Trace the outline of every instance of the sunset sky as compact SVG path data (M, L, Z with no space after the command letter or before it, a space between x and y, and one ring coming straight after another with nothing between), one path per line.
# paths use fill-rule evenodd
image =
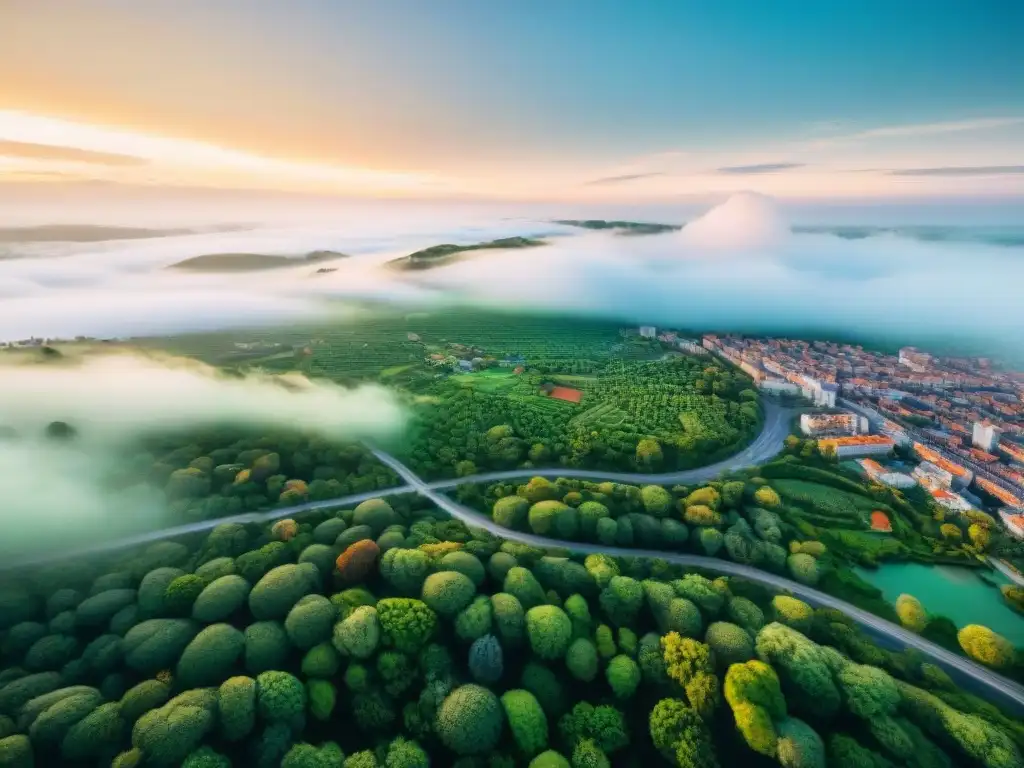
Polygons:
M203 186L344 194L573 200L662 199L750 190L791 198L1024 196L1024 4L1013 0L872 0L813 3L800 0L698 2L605 0L520 0L510 3L475 0L217 0L108 0L0 2L0 183L100 181L130 185Z

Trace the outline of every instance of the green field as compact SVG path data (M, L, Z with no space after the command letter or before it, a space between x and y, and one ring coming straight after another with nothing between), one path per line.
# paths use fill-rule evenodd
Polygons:
M837 527L864 528L869 527L870 513L874 510L882 510L893 520L897 514L886 505L862 496L820 484L799 480L774 480L772 484L786 502L802 507L802 516L813 524L828 527Z
M698 466L728 456L756 434L761 418L755 403L738 395L751 386L747 377L702 358L680 356L666 359L661 345L623 332L618 324L574 318L467 310L401 314L363 307L349 320L328 325L184 335L160 340L145 340L140 343L238 370L257 368L272 372L296 371L350 385L374 381L403 392L412 412L412 428L403 450L414 469L428 476L453 475L459 462L471 462L480 469L515 467L526 461L539 465L561 464L613 469L634 469L637 443L651 437L661 444L664 469ZM580 405L553 399L542 392L543 384L570 386L585 392ZM482 445L480 435L498 425L508 425L513 433L500 448ZM449 361L480 358L483 369L469 373L451 370L452 362L432 361L430 355L442 355ZM526 370L518 375L512 371L521 364Z

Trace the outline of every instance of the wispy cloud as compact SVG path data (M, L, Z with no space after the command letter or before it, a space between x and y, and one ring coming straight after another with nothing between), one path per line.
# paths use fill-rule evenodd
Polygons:
M895 169L888 171L889 175L897 176L952 177L1005 175L1024 175L1024 165L998 165L996 166L954 166L906 169Z
M926 136L941 134L990 130L1005 127L1024 124L1024 115L1014 117L1002 117L982 118L970 120L886 126L878 127L835 137L826 140L836 140L843 141L882 138L892 138Z
M805 163L785 162L779 162L775 163L769 163L721 167L717 169L717 173L726 174L744 175L757 174L766 174L786 171L795 169L805 167Z
M585 182L586 186L594 186L618 184L652 177L664 176L664 172L648 172L644 173L635 173L603 177Z
M148 164L148 160L136 156L69 147L0 139L0 156L37 160L72 162L78 162L114 166L136 166Z

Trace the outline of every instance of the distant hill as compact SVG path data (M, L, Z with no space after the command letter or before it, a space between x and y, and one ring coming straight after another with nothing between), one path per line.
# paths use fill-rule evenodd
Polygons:
M168 269L199 272L247 272L292 267L343 258L347 258L347 254L331 251L313 251L302 257L248 253L232 253L210 254L189 258L169 266Z
M525 248L546 245L546 241L542 240L520 237L511 237L470 245L441 244L427 248L388 262L388 266L395 269L410 270L422 270L436 267L451 263L467 252L491 249L497 250Z
M181 229L156 229L90 225L42 225L25 227L0 227L0 243L82 242L97 242L109 240L156 238L160 237L189 234L191 230Z
M618 230L617 234L628 235L641 235L658 234L682 229L681 225L675 225L652 223L609 220L558 220L554 223L570 226L574 226L594 230Z

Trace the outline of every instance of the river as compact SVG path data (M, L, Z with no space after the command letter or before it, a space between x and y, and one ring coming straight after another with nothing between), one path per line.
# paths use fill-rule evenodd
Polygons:
M857 572L865 580L882 590L885 597L892 604L901 593L909 593L918 598L929 613L947 616L959 627L969 624L983 624L1009 639L1016 647L1024 646L1024 616L1013 611L1004 601L998 589L985 583L969 568L942 565L932 566L915 563L890 563L873 570L857 568ZM1002 574L994 571L985 571L986 576L999 585L1009 582Z

